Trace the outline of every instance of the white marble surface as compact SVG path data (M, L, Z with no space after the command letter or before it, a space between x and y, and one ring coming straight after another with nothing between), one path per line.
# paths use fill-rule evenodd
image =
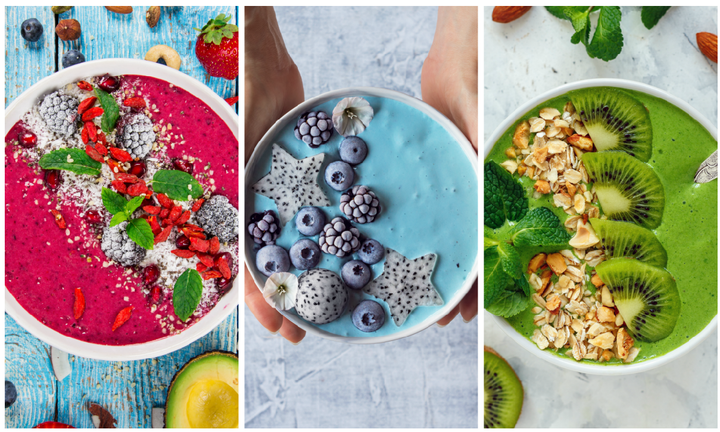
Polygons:
M571 45L572 28L569 22L558 20L541 7L534 7L524 16L510 24L496 24L490 20L492 7L484 8L484 138L488 137L499 122L527 100L562 84L588 78L621 78L639 81L655 86L687 101L710 120L717 121L717 65L709 61L696 48L695 33L702 31L717 33L717 8L693 7L673 7L652 31L645 29L640 20L640 7L623 7L622 26L625 44L619 57L610 62L588 58L583 45ZM703 344L683 357L661 368L637 375L621 377L602 377L571 372L554 366L530 354L506 336L486 312L484 322L484 343L494 348L510 362L523 382L526 396L518 427L718 427L717 331L713 332Z
M478 320L466 324L459 318L442 330L436 326L406 339L381 345L355 346L333 342L309 335L296 347L261 327L246 307L245 322L245 427L478 427ZM436 8L339 8L333 7L311 8L282 7L275 9L285 42L303 77L306 99L329 90L352 86L376 86L398 90L419 98L421 67L432 42L436 19Z

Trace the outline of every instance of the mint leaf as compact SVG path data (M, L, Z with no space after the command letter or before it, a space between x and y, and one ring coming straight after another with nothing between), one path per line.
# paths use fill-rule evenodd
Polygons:
M130 220L126 228L127 233L130 239L143 248L148 250L152 250L154 246L154 236L151 228L147 220L140 218Z
M101 125L102 130L107 134L111 133L114 129L117 121L120 115L120 110L118 105L113 96L99 88L95 86L94 91L103 110Z
M175 315L182 321L186 321L192 315L199 304L202 296L202 279L199 273L194 269L186 269L177 280L174 286L173 293L173 304Z
M508 274L504 271L497 246L493 246L484 251L484 307L486 308L493 303L501 294L509 279Z
M549 12L554 16L561 19L569 19L565 16L564 11L565 7L561 6L548 6L550 7L545 7L548 12Z
M127 220L128 216L126 212L122 211L114 215L109 224L109 227L113 227Z
M587 46L590 33L590 28L591 26L589 16L590 8L578 7L568 7L564 9L565 16L572 22L573 27L576 32L571 39L571 43L576 44L580 42Z
M517 221L523 218L527 212L528 208L528 200L521 184L513 178L511 174L495 162L492 161L485 164L484 169L484 224L491 228L498 228L504 224L506 219L513 221Z
M516 280L516 286L520 288L527 297L530 297L533 293L534 292L527 279L524 275L522 277Z
M115 215L119 213L124 212L128 202L122 195L107 188L103 187L101 194L102 200L105 207L110 213Z
M129 201L126 201L125 212L128 216L128 217L132 215L135 210L142 204L145 199L145 195L141 195L133 198Z
M525 294L522 290L518 290L517 287L508 287L500 294L496 300L490 307L486 307L487 311L495 315L509 318L518 314L525 310L529 306L530 302L529 298Z
M620 28L621 14L620 7L616 6L604 6L600 12L597 27L590 43L587 47L587 52L590 57L599 58L605 61L609 61L615 59L621 52L623 45L623 39L621 27Z
M500 242L498 245L498 252L501 262L503 270L512 278L515 279L521 278L523 274L521 260L517 250L511 245L505 242Z
M203 189L197 180L189 174L185 172L177 170L158 170L153 177L153 190L157 193L163 193L173 200L183 201L187 201L191 199L197 198L203 194Z
M67 148L52 151L42 156L39 162L40 167L47 170L66 170L79 174L96 175L100 175L102 164L90 158L83 150L75 148Z
M571 238L557 216L549 209L545 207L541 207L533 210L526 215L518 224L514 226L510 233L514 247L527 246L543 246L547 247L564 246Z
M665 14L670 8L670 6L643 6L641 12L641 19L643 23L647 29L652 29L659 21Z

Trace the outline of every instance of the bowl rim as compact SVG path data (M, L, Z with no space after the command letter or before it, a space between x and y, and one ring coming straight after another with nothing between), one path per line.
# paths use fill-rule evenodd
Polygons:
M401 92L377 87L364 87L360 86L334 90L326 92L306 100L288 112L275 122L258 143L246 165L245 172L245 187L250 184L250 176L256 163L264 149L272 144L274 136L287 125L296 121L297 117L313 107L333 99L355 96L379 97L396 100L417 109L439 123L457 142L469 160L478 180L478 155L464 134L445 116L425 102ZM478 277L479 255L479 249L468 277L458 291L435 312L424 321L412 327L384 336L352 337L337 335L315 327L301 318L287 311L278 311L284 316L308 333L331 340L354 344L371 344L388 342L410 336L428 328L450 312L468 292ZM260 287L262 282L260 273L253 268L248 261L248 257L254 256L252 249L252 242L248 242L245 236L245 263L256 285Z
M611 376L627 375L644 372L660 367L688 353L706 339L717 327L717 315L707 324L705 328L685 343L672 351L636 364L620 365L600 365L579 363L572 359L566 359L537 348L537 346L518 332L503 318L490 314L486 311L509 337L534 355L556 366L573 371L587 374ZM543 102L572 90L583 88L604 86L615 87L639 91L665 100L683 110L701 124L717 141L717 129L716 125L707 120L700 112L683 100L655 87L644 83L622 79L598 78L577 81L565 84L542 93L526 102L514 111L502 122L495 129L485 142L483 159L487 157L495 143L518 119L530 110Z
M238 306L240 278L236 276L233 286L205 316L183 332L147 342L120 346L105 345L82 341L64 335L44 325L22 307L6 287L5 292L5 311L22 327L38 339L63 351L82 357L99 360L122 361L139 360L161 356L181 349L209 333L230 315ZM6 132L36 103L39 97L56 90L66 84L88 76L95 76L111 72L115 75L136 75L147 76L166 81L187 91L208 105L230 128L236 139L239 139L239 117L224 100L207 86L191 76L166 66L143 60L120 58L112 58L91 61L76 65L54 73L42 79L18 95L5 110L5 127Z

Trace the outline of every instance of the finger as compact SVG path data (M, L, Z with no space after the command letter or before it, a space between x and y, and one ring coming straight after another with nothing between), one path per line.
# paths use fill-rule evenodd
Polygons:
M305 336L306 332L298 327L287 318L284 318L283 324L279 331L282 336L289 341L294 344L298 344Z
M471 289L465 297L461 300L460 305L460 313L462 317L465 322L470 322L478 313L478 281L476 280L473 285Z
M444 317L437 322L438 326L443 327L450 323L458 314L460 309L460 305L456 305L449 314Z
M267 303L263 296L261 291L257 287L251 275L245 266L245 303L256 318L266 329L273 333L277 333L283 324L283 316Z

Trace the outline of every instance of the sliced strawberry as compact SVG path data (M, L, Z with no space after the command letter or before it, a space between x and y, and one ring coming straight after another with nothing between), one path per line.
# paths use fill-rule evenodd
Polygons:
M239 98L237 97L231 97L233 98L228 98L224 100L230 105L233 105L237 103Z

